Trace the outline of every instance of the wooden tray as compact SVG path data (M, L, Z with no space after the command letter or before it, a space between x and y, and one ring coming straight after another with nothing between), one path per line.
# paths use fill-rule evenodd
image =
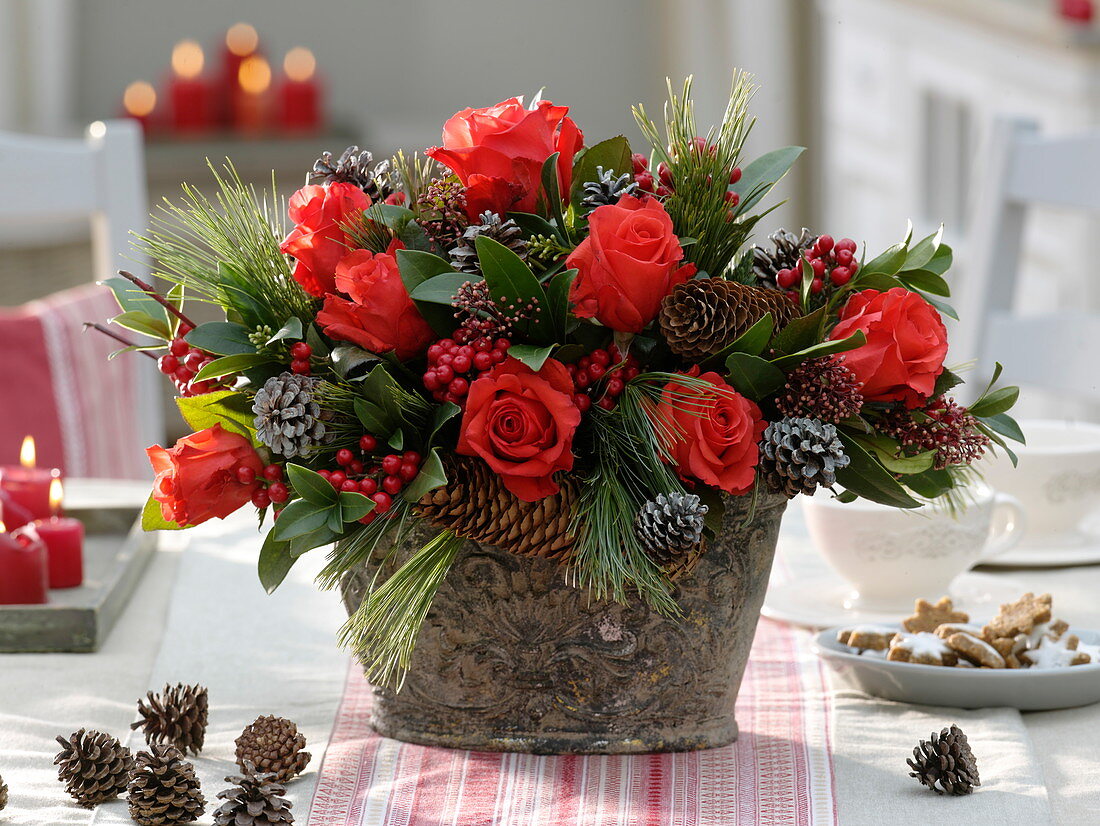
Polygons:
M101 646L127 603L157 545L157 533L143 533L139 524L135 524L148 493L148 484L123 481L74 479L66 481L65 512L85 523L84 585L78 588L51 590L47 605L0 605L0 653L33 652L94 652Z

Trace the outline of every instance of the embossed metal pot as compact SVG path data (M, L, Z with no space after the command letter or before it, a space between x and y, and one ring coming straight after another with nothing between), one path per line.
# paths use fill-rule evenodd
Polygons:
M371 724L380 734L408 742L477 750L543 753L611 753L681 751L723 746L737 738L734 707L767 585L786 498L762 496L747 524L750 497L728 498L721 533L676 591L685 616L669 620L641 606L590 600L588 592L570 586L559 563L522 557L468 541L439 591L419 637L408 676L400 693L376 687ZM375 570L368 566L346 577L341 588L349 612L359 606ZM425 523L414 532L399 559L428 539L435 530Z

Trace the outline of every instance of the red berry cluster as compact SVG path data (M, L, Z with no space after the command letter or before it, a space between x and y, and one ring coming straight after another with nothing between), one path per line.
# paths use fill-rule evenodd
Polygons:
M193 328L182 324L175 338L170 342L168 351L158 359L158 367L163 374L171 378L181 396L188 397L204 394L219 389L224 389L227 385L227 379L195 381L195 377L201 369L216 358L213 354L191 346L184 338Z
M300 341L290 346L289 351L292 360L290 366L291 372L301 375L310 375L311 371L310 359L312 355L312 348L305 341Z
M290 491L283 479L283 468L276 464L269 464L263 468L262 473L261 485L253 492L251 501L256 508L263 509L272 504L282 504L288 500ZM241 484L250 485L256 481L255 471L250 467L237 467L236 473L237 479Z
M617 404L617 399L625 389L626 383L637 376L640 371L639 363L633 354L628 355L624 362L617 347L613 346L608 349L597 349L580 359L575 363L566 365L575 387L574 403L582 413L590 409L593 403L602 409L609 411L614 409Z
M843 238L837 241L828 235L821 235L811 247L803 251L803 258L809 263L814 275L811 285L811 294L818 295L830 287L838 288L847 284L855 275L860 267L855 255L858 247L855 241L849 238ZM803 278L800 267L780 269L776 274L777 285L782 289L788 290L792 296L797 296L798 286Z
M380 514L386 513L391 509L394 497L419 474L422 458L417 451L406 451L401 454L388 454L378 459L369 455L378 448L377 438L370 434L364 434L359 441L359 456L350 449L344 448L337 451L335 457L338 468L334 470L321 470L317 472L339 491L360 493L367 496L375 502L375 509L360 520L363 524L370 524Z
M460 328L449 338L438 341L429 347L427 353L428 368L423 377L424 386L437 401L447 401L463 406L471 383L480 375L506 359L511 342L506 338L471 337L468 330Z

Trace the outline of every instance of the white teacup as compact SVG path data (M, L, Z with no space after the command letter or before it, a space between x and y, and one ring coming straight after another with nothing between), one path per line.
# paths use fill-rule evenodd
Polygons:
M952 581L975 564L1010 549L1019 540L1023 525L1023 511L1017 499L980 483L966 488L965 505L952 515L941 503L910 510L893 508L861 499L851 503L841 503L826 490L819 490L814 497L802 497L803 511L811 539L829 565L855 589L847 603L848 607L879 611L909 610L917 597L933 599L948 593Z
M1019 423L1027 440L1027 445L1009 444L1019 459L1016 469L1002 450L977 465L988 484L996 490L1013 495L1022 502L1027 512L1028 528L1021 544L1033 547L1073 547L1091 540L1082 529L1082 524L1091 514L1100 510L1100 426L1086 423L1051 420L1026 420Z

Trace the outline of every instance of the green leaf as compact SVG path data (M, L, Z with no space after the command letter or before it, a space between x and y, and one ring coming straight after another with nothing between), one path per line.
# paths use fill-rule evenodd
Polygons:
M234 391L217 391L196 396L176 398L177 405L183 418L194 431L200 431L219 424L226 430L254 440L254 415L247 397Z
M740 180L729 187L730 191L737 193L740 199L737 210L738 215L748 212L767 195L770 190L783 178L800 155L805 151L805 147L789 146L771 151L759 157L743 168Z
M404 449L405 438L403 428L398 427L390 435L386 443L393 449L399 451Z
M396 251L396 257L400 274L407 291L412 294L416 287L438 275L446 273L455 273L449 261L430 253L406 249Z
M155 318L143 311L135 310L121 313L111 319L112 323L131 331L146 335L159 340L171 341L172 335L166 322L159 318Z
M1018 399L1020 392L1019 388L1015 386L1007 386L986 394L969 408L970 413L979 418L987 418L1004 413L1012 407Z
M316 530L326 525L332 511L338 504L338 499L334 500L329 506L320 506L303 498L292 502L284 508L276 522L272 532L276 540L285 541L299 537Z
M142 510L141 521L142 528L145 532L160 530L182 530L184 528L176 523L164 519L161 512L160 504L151 494Z
M529 318L516 324L517 334L537 344L554 344L554 325L549 316L547 298L542 286L526 264L514 252L498 242L483 235L476 238L475 245L484 276L494 301L502 308L514 307L524 308L531 304L536 308Z
M935 308L941 313L957 321L959 320L959 316L953 307L948 303L922 293L922 298Z
M380 406L361 398L356 398L353 403L353 409L360 422L369 433L376 434L389 434L395 425L392 419Z
M553 352L555 345L540 347L520 344L511 346L508 350L508 355L522 362L535 372L539 371Z
M422 465L419 473L404 490L402 494L406 501L415 503L427 493L446 484L448 480L439 455L438 448L433 448Z
M562 209L562 199L559 186L558 170L559 152L555 152L547 158L542 167L541 174L541 181L543 189L543 196L548 214L562 229L562 233L567 235L567 230Z
M319 506L326 506L335 503L339 497L337 492L330 483L317 473L299 464L289 463L286 467L289 480L294 491L306 501Z
M267 594L273 593L283 581L296 561L298 557L292 554L290 543L277 541L274 536L274 531L270 531L266 537L261 549L258 562L258 572L260 581Z
M941 244L930 260L923 265L922 269L941 275L945 274L950 268L953 262L953 253L951 248L945 244Z
M801 258L800 263L802 275L799 288L800 304L804 308L809 306L809 302L812 288L812 284L815 276L809 263L805 258Z
M907 256L906 244L900 243L891 247L881 254L865 264L860 270L867 274L878 274L893 275L899 272L906 260Z
M796 318L783 327L775 336L771 346L778 351L784 353L792 353L806 349L819 341L821 334L822 325L826 312L825 307L821 307L810 314Z
M303 327L300 319L296 317L292 317L272 336L267 340L266 345L271 345L279 341L288 340L302 340L304 337Z
M453 418L461 412L461 408L457 405L451 402L445 402L436 408L433 418L428 442L431 444L434 440L436 435L446 422Z
M271 357L257 353L246 353L222 357L212 361L203 367L195 376L196 380L201 381L218 378L242 372L246 370L272 361Z
M375 509L376 503L368 497L361 493L344 491L339 494L343 522L354 522L362 518Z
M907 475L901 480L903 485L926 499L933 499L942 495L955 487L955 482L948 470L928 470L918 474Z
M937 378L931 397L936 397L941 396L949 391L953 388L963 383L963 379L953 372L945 368Z
M581 151L576 155L573 166L570 201L575 208L579 210L584 196L584 183L598 180L597 166L606 170L613 170L616 176L633 172L630 144L625 137L620 135L602 141Z
M942 223L936 232L919 241L908 251L905 263L901 268L902 271L919 270L929 263L938 250L941 242L944 229Z
M937 453L935 449L912 456L898 456L900 445L896 440L883 436L859 436L854 437L859 443L872 452L885 468L894 474L914 474L921 473L931 468Z
M766 314L732 342L720 351L706 358L703 362L720 361L724 363L730 354L738 352L756 356L760 355L772 337L774 326L774 317L770 312Z
M360 384L363 396L355 399L353 406L357 416L370 432L377 436L387 436L402 423L402 412L396 400L400 387L383 364L376 365Z
M541 216L530 213L520 212L508 212L507 217L515 221L528 237L540 235L557 240L563 243L567 242L563 230L551 223Z
M231 355L249 353L255 353L257 348L249 339L250 331L245 326L229 322L215 321L201 324L187 334L186 339L191 346L219 355Z
M1017 422L1010 416L1005 413L999 413L989 416L983 417L982 422L992 430L999 434L1022 444L1026 443L1025 435Z
M547 290L547 306L554 328L554 332L556 340L564 340L570 320L569 303L569 294L573 283L578 273L577 269L570 269L557 274L550 280Z
M893 507L910 508L920 507L920 503L908 494L897 480L851 436L839 429L838 435L850 460L850 465L836 471L836 481L845 488L863 498Z
M363 213L364 217L391 228L397 228L402 226L414 217L414 213L410 209L397 205L382 203L374 203Z
M354 345L345 343L341 343L334 348L330 356L335 372L343 378L347 378L354 369L365 364L376 363L381 360L379 356Z
M862 331L858 330L851 335L843 339L829 340L815 344L797 352L774 359L770 363L784 370L789 371L803 361L809 358L815 358L856 349L866 343L866 336Z
M468 282L477 282L483 280L480 276L450 272L446 272L435 276L426 280L410 291L410 297L417 303L428 303L445 305L449 308L453 308L454 297L461 286ZM452 331L454 325L452 309Z
M113 277L102 280L100 284L107 287L112 291L119 306L123 312L142 312L154 318L162 317L165 311L163 307L155 300L131 282L121 277Z
M950 287L942 276L927 270L913 270L900 272L897 277L909 288L932 293L936 295L946 297L950 297Z
M785 381L785 376L782 370L760 357L744 353L734 352L726 360L729 382L739 393L757 402L782 387Z
M857 273L858 285L858 289L872 289L881 292L887 292L893 288L909 289L900 279L894 276L881 273L875 273L865 272L861 270Z

